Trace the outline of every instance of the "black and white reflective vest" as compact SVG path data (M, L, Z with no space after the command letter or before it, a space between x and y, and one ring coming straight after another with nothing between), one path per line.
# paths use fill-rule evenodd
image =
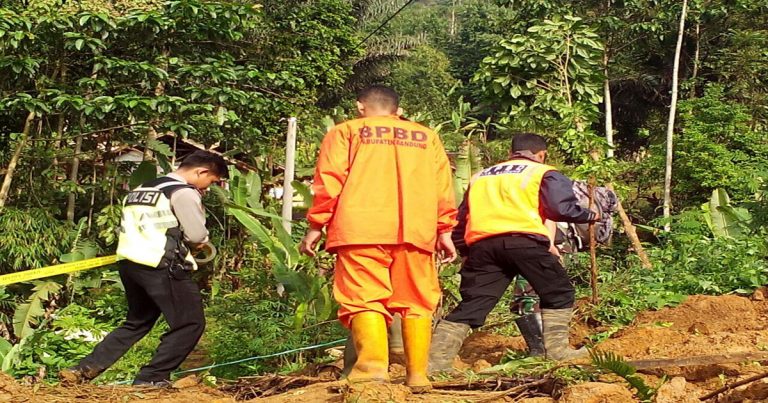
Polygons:
M183 265L187 269L194 270L198 268L189 250L183 243L183 234L170 202L171 196L177 190L194 187L178 180L165 176L150 181L132 190L124 199L121 223L117 249L117 256L118 260L126 259L144 265L156 268L166 268L175 263Z

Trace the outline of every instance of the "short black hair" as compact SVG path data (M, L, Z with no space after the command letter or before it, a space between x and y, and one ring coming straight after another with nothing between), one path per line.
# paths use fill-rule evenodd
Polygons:
M529 151L534 154L543 151L547 151L547 144L546 140L543 136L533 133L518 133L513 136L511 150L512 152Z
M182 169L188 169L202 167L209 169L216 175L222 178L228 178L228 167L226 162L222 156L209 151L197 150L183 158L179 168Z
M383 85L371 85L359 91L357 95L357 101L367 104L371 104L379 106L383 108L387 108L393 112L397 110L399 106L399 102L400 98L397 92L391 88Z

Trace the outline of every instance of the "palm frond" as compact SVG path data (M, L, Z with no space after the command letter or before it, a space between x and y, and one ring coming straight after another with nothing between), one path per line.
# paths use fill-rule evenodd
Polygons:
M359 24L363 25L386 18L395 12L404 4L409 0L357 0L353 2L353 11L358 20Z

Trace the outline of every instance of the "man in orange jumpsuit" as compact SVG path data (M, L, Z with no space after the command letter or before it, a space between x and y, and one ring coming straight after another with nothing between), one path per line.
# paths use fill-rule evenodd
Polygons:
M322 228L327 227L326 249L337 254L334 279L334 297L340 305L338 316L344 326L350 328L358 357L347 379L351 382L388 381L388 352L387 329L395 313L401 315L407 374L406 383L415 393L431 389L426 372L431 330L431 318L441 295L433 255L437 250L445 263L454 260L457 254L450 238L456 215L449 162L439 136L430 129L397 116L399 97L392 89L382 86L372 86L358 93L357 106L361 118L340 123L327 133L321 146L313 184L314 202L307 215L311 227L299 246L302 252L311 256L322 235Z

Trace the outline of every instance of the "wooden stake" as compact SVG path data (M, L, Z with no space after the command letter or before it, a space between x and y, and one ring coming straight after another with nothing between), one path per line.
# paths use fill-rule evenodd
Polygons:
M282 210L283 226L287 233L291 234L291 224L293 209L293 192L292 183L294 179L295 171L295 155L296 143L297 121L295 117L288 118L288 128L286 142L286 152L284 176L282 203Z
M598 304L598 270L596 256L596 247L595 222L590 222L589 227L589 242L591 266L591 279L592 299L591 297L592 304ZM596 180L594 176L591 176L588 183L589 205L590 210L594 209Z

